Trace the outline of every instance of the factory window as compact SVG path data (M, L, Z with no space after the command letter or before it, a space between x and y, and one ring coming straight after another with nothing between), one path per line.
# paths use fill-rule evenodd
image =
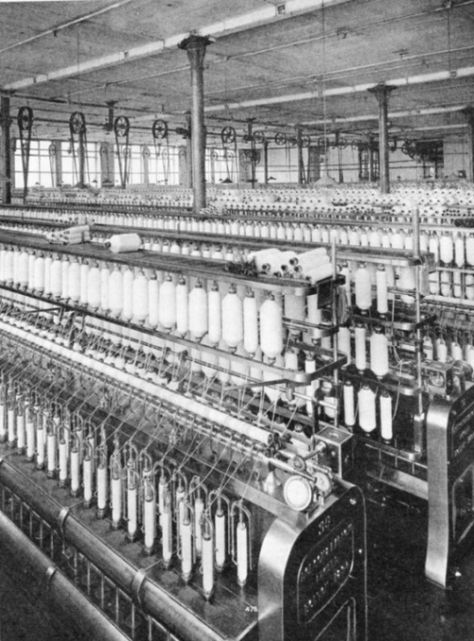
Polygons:
M359 181L364 182L368 181L373 182L379 180L379 155L378 142L370 141L367 143L359 143L358 148L359 170Z
M225 182L237 182L236 159L236 153L232 150L211 148L206 150L206 178L207 182L214 184Z
M149 165L149 180L150 184L179 185L179 147L166 144L157 144L150 150Z
M125 184L145 184L142 148L140 145L128 145L128 156L126 159L125 155L127 151L126 145L121 145L120 150L120 157L116 146L115 149L115 181L116 185L120 185L124 174L126 173L125 180Z
M61 173L62 185L69 186L77 185L80 181L80 167L79 144L68 141L61 144L61 163L62 169ZM100 165L99 148L98 143L93 142L85 144L84 167L84 180L85 184L90 184L96 180L100 185Z
M51 187L55 185L54 168L51 163L49 149L52 141L47 140L40 140L32 139L30 143L30 149L27 181L28 187L41 185L43 187ZM14 158L14 183L16 188L22 189L24 185L24 176L20 141L17 139Z

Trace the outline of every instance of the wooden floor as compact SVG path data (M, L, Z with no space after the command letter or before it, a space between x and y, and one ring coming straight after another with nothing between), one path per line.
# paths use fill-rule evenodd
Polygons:
M433 586L423 578L423 551L418 539L408 531L403 523L392 521L390 537L386 536L387 523L383 515L378 520L380 524L380 537L372 537L369 550L369 641L474 641L474 549L459 563L457 577L449 590L445 591ZM28 578L17 563L13 563L0 545L0 641L78 641L78 636L71 636L63 622L59 621L40 599L36 589L30 590ZM375 528L375 519L369 527ZM410 534L414 537L410 545Z

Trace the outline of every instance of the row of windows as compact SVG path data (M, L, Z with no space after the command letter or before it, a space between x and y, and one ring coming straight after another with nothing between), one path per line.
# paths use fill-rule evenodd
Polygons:
M186 183L186 148L169 145L163 145L152 148L145 145L129 145L127 158L124 148L113 147L113 181L115 185L122 185L122 180L127 184L162 184L177 185ZM79 163L79 144L45 140L31 140L28 167L28 187L39 185L46 187L67 186L76 185L79 181L80 170ZM206 149L206 174L208 182L215 183L226 181L236 182L238 178L237 161L234 152L220 149ZM107 164L101 162L101 144L95 143L85 143L85 153L84 174L86 183L101 185L108 172L102 168ZM20 144L17 144L14 156L14 185L21 190L24 186L23 162Z

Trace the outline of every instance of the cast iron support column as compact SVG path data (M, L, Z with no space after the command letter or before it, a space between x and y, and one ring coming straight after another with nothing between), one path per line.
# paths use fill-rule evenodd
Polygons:
M474 182L474 107L469 107L462 112L466 115L467 129L467 143L468 165L466 175L467 180L470 182Z
M192 132L191 113L187 111L186 116L186 126L188 133L186 140L186 187L192 188L193 184L193 168L192 159L193 155L192 146Z
M251 184L253 190L256 185L256 172L257 156L255 140L253 133L253 124L254 118L248 118L247 121L247 138L250 142L250 156L251 178Z
M269 177L268 164L268 141L265 136L265 138L263 144L263 156L264 178L264 182L267 186Z
M210 41L207 37L191 35L179 44L180 48L186 50L191 68L191 88L192 92L191 123L192 169L194 205L194 211L197 212L206 207L205 161L205 146L203 72L203 64L206 48Z
M2 203L7 204L11 204L11 185L12 175L10 127L11 123L10 114L10 96L6 95L2 95L0 99L1 142L0 145L0 186Z
M380 182L380 189L381 193L390 193L389 160L388 131L388 97L390 93L394 88L386 85L382 83L371 89L368 90L375 95L378 103L379 145L379 160Z
M305 177L303 157L302 134L301 127L297 127L296 134L297 132L297 151L298 155L297 159L298 169L298 185L302 185L305 181Z

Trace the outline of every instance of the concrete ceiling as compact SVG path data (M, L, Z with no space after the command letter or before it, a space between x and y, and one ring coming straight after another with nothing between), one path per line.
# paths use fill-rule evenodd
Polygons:
M304 130L320 137L337 129L349 136L364 136L377 130L377 102L367 88L385 81L397 88L390 95L389 114L393 135L409 137L440 136L444 132L462 132L466 122L463 109L474 104L474 0L285 0L85 0L56 2L0 2L0 88L11 93L11 116L24 104L33 107L36 133L67 137L69 115L81 110L86 118L89 139L100 139L107 116L107 102L115 102L114 115L127 115L131 121L131 141L151 135L151 124L155 118L165 118L173 127L184 124L184 114L190 107L189 67L186 54L176 44L193 31L216 39L207 49L205 61L206 112L209 130L219 132L224 123L233 123L243 134L247 118L255 118L257 128L269 131L289 130L302 123Z

